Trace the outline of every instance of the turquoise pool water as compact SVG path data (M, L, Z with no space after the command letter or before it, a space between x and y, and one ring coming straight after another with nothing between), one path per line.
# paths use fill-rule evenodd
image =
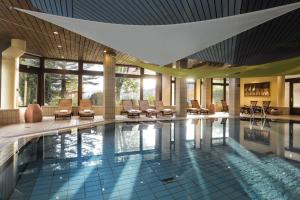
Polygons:
M223 118L219 119L172 121L143 122L138 124L134 123L121 123L105 125L78 130L76 129L65 132L42 135L38 137L28 138L21 149L0 168L1 185L1 199L34 199L38 200L49 199L171 199L294 199L300 199L300 124L292 122L274 122L263 120L244 120Z

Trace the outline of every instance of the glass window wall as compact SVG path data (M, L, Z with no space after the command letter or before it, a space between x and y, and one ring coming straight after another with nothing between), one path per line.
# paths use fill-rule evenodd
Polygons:
M49 69L53 69L68 70L73 70L77 71L78 69L78 64L77 62L73 62L60 60L52 60L49 59L45 60L45 68Z
M138 78L133 78L117 77L116 80L116 86L115 91L116 99L116 103L119 104L121 103L121 100L139 100L140 98L140 79Z
M29 104L37 103L37 92L38 78L38 74L20 72L19 75L19 94L18 105L21 106L26 106Z
M157 79L155 78L144 78L143 81L143 98L144 100L148 100L150 105L154 105L154 102L156 98L156 83Z
M51 105L56 106L61 98L73 99L73 106L78 106L78 97L86 99L91 99L93 105L98 106L103 106L103 92L104 88L103 77L103 65L99 63L83 63L72 61L62 60L44 59L37 57L26 57L22 58L23 64L20 64L20 78L19 105L22 106L27 104L36 102L42 105ZM117 104L124 99L138 100L143 99L149 100L150 104L153 104L156 97L157 90L157 77L156 73L148 70L141 70L141 68L134 66L118 65L116 68L116 100ZM43 93L41 94L37 94L40 88ZM31 58L33 64L28 64ZM36 68L30 66L36 64ZM141 87L143 80L145 84ZM26 88L26 84L31 86ZM38 79L41 75L42 79ZM44 78L44 82L40 81Z
M62 74L46 73L45 76L45 87L44 85L45 91L45 105L58 105L59 100L62 99L72 99L72 103L75 107L78 103L78 77L77 75L67 74Z
M83 63L83 70L94 71L104 72L103 71L103 66L102 64L88 63Z
M90 99L92 103L92 105L99 106L103 105L103 76L97 76L87 75L83 75L82 78L82 98L85 99Z

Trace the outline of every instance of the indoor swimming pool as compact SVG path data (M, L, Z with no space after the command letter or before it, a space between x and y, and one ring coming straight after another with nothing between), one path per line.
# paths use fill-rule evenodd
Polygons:
M38 200L51 199L55 200L62 199L144 199L223 199L300 199L300 123L285 121L269 121L261 119L250 120L220 118L218 119L197 119L132 123L116 123L81 129L74 129L62 132L49 133L29 138L24 138L7 147L6 152L17 152L0 165L0 199L9 199L13 200L30 199Z

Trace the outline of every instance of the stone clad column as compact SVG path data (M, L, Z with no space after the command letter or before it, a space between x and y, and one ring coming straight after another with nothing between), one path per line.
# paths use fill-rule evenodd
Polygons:
M212 101L212 79L210 78L207 78L203 79L202 87L201 94L202 92L202 96L201 101L202 99L201 105L207 108L211 105Z
M115 64L116 66L115 53L113 52L106 52L108 53L104 53L103 59L104 75L103 80L104 78L104 111L103 118L106 120L114 120L115 118Z
M229 99L227 102L229 105L229 116L240 116L240 79L238 78L230 78L229 81Z
M184 78L176 78L176 116L182 117L186 117L187 115L187 88L186 79ZM176 68L187 68L187 59L182 59L184 60L177 61L176 64Z
M19 61L19 57L25 53L26 47L26 42L23 40L16 39L12 39L11 41L11 45L6 49L2 52L1 73L2 78L1 79L1 108L4 109L12 109L17 108L18 104L17 100L18 96L18 89L19 85L18 81Z
M285 107L284 103L285 99L285 76L277 76L277 106L282 112L283 110L284 106ZM271 104L273 103L275 102L271 102Z

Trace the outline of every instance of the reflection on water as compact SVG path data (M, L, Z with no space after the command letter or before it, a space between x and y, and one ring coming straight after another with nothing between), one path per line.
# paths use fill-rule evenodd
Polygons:
M129 185L131 191L128 199L137 194L135 181L144 182L140 171L147 172L158 179L174 176L183 181L191 180L196 183L199 191L205 192L209 196L209 188L217 184L213 177L221 177L225 180L230 180L240 186L235 189L242 191L241 194L251 198L264 198L268 199L274 196L284 199L296 196L292 190L299 186L299 180L291 177L299 177L299 163L288 161L292 160L300 161L300 124L289 122L273 122L265 120L246 120L219 118L221 119L193 119L182 121L159 121L155 123L124 123L101 126L55 134L44 135L33 139L22 148L19 153L2 163L0 175L0 199L7 199L11 193L11 199L28 199L39 195L46 199L56 197L70 198L70 183L77 182L75 195L80 194L81 189L85 187L88 178L93 179L95 174L100 177L97 194L111 198L120 193L124 181L132 180ZM13 144L14 149L20 149L21 140ZM39 193L39 190L47 189L45 196ZM16 177L7 183L7 176ZM52 180L56 177L57 181L55 187ZM39 182L44 183L44 188L40 188ZM112 182L111 184L105 183L106 178ZM105 186L112 189L106 193ZM88 190L83 189L83 194L87 195ZM64 190L69 190L65 197ZM282 188L283 183L287 186ZM286 178L287 173L290 177Z

